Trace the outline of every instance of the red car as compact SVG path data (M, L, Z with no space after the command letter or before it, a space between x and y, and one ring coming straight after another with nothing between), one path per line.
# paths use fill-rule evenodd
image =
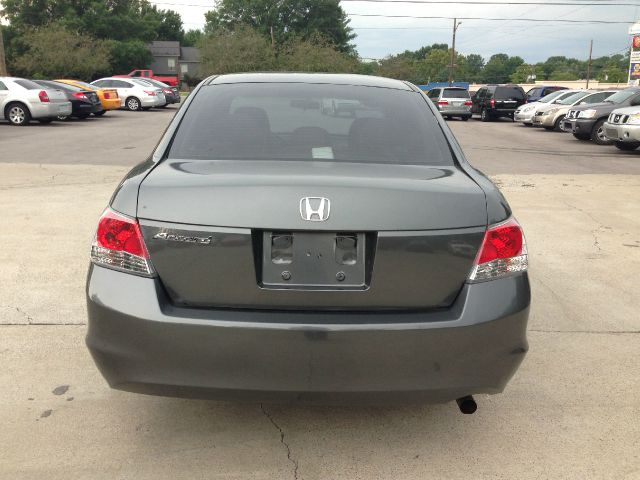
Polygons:
M128 77L139 78L151 79L162 82L168 85L173 86L178 86L178 76L162 76L154 75L153 70L134 70L128 74L124 75L113 75L113 77L122 78Z

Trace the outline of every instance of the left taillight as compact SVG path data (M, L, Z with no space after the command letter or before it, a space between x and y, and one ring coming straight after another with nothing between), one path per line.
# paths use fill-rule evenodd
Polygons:
M528 252L524 234L521 227L512 216L507 221L491 226L487 229L481 246L477 254L473 267L469 276L469 281L481 281L494 279L520 272L528 271Z
M49 97L46 91L43 90L38 93L39 100L43 103L49 103L50 101Z
M147 95L152 96L156 96L156 92L154 91L150 91L146 90L144 91Z
M91 250L91 260L94 264L130 273L146 276L153 276L155 272L151 263L147 249L144 242L140 227L136 219L121 214L107 208L100 218L94 241Z

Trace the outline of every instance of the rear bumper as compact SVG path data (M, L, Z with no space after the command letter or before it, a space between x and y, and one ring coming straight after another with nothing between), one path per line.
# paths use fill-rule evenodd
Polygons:
M100 102L94 104L82 102L77 102L73 104L72 116L81 115L86 115L102 111L103 110L102 106Z
M440 110L441 115L447 117L445 116L467 117L471 117L471 112L470 107L462 107L458 108L449 108Z
M119 109L121 106L121 102L120 98L117 98L113 99L101 99L101 104L103 109L106 110L110 110Z
M301 401L315 403L380 403L404 401L445 402L468 394L501 392L520 364L527 350L526 329L530 300L529 282L526 274L494 281L465 286L450 310L426 313L376 313L251 311L178 308L169 303L158 281L91 266L88 277L87 290L89 328L86 341L97 366L112 388L135 392L175 396L248 399L258 401Z
M618 142L624 142L635 143L640 142L640 125L616 124L612 124L605 121L604 128L605 135L611 140Z
M526 123L527 124L531 124L533 121L533 113L527 112L523 113L514 113L514 120L518 122Z
M72 103L67 101L68 102L58 102L36 103L29 106L32 118L54 118L58 116L69 116L72 112Z

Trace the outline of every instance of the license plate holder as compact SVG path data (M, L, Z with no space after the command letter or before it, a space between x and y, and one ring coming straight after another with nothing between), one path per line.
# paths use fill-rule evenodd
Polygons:
M262 272L261 286L265 288L286 289L366 289L365 270L365 247L366 237L365 233L307 232L264 231L262 238Z

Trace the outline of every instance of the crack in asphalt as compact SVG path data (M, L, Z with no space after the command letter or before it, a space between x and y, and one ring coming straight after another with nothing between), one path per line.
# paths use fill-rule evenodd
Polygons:
M33 317L32 317L20 308L16 306L4 305L0 305L0 307L10 309L14 309L21 314L26 318L29 325L31 325L35 324L34 321ZM12 325L23 325L25 324L19 323L15 323ZM11 324L7 324L5 325L9 325Z
M612 228L607 226L602 223L597 219L589 212L585 210L575 206L564 200L564 202L567 206L582 213L591 219L591 220L598 225L598 228L591 230L591 233L594 239L593 246L599 251L597 252L602 252L598 236L598 232L603 232Z
M298 480L298 467L299 469L298 461L291 457L291 450L289 444L285 440L285 434L283 430L268 412L267 412L262 403L260 403L260 407L263 414L270 422L280 433L280 442L285 446L287 453L287 458L292 464L294 468L294 480Z

